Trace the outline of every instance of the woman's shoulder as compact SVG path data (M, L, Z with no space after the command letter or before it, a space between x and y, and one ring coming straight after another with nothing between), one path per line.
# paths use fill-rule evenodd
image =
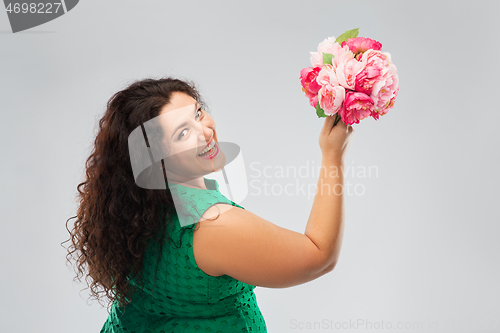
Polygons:
M205 220L208 216L212 216L216 212L222 210L226 211L231 207L238 207L244 209L241 205L235 203L220 192L218 184L215 180L206 179L207 189L201 189L183 186L176 186L172 192L172 197L174 200L176 214L181 228L188 227L196 223L201 220ZM226 208L223 206L229 206Z
M228 202L218 202L214 204L207 208L201 216L198 222L202 222L208 220L213 220L215 219L222 214L236 207L243 209L245 209L243 207L237 204L232 201Z

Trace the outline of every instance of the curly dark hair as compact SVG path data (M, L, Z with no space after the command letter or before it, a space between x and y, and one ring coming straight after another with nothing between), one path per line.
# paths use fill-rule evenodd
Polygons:
M100 304L105 297L110 305L116 300L121 307L129 303L128 295L135 291L128 278L142 280L140 275L143 259L149 242L153 239L159 243L158 261L160 260L165 234L165 228L170 215L168 208L175 207L169 190L154 190L142 188L136 185L131 164L128 146L128 137L133 130L147 121L159 115L162 108L169 103L173 92L183 92L194 98L201 106L206 107L193 82L169 77L157 79L149 78L133 82L127 88L116 93L109 99L104 115L100 120L92 151L85 164L85 172L86 180L77 186L77 200L79 204L76 215L66 220L66 228L70 234L69 239L60 244L71 241L66 258L68 264L74 259L76 276L73 280L80 280L85 274L85 280L91 292L90 298L97 299ZM77 218L71 231L68 227L68 221Z

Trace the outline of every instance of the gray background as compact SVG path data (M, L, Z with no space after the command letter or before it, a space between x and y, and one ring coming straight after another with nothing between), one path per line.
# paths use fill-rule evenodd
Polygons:
M68 237L64 222L76 212L76 186L83 179L84 163L89 154L96 124L110 96L136 79L169 75L194 80L210 106L220 139L240 144L250 180L282 186L289 184L316 184L317 177L258 177L249 165L260 162L258 169L319 165L321 156L317 140L324 119L318 119L301 90L298 72L309 65L309 55L323 39L360 26L360 35L381 41L384 51L390 52L400 77L400 92L393 109L378 121L368 119L355 126L355 135L345 163L357 168L376 166L379 175L363 178L347 176L351 182L364 188L364 195L346 196L346 229L340 262L334 271L314 281L293 288L275 289L257 287L254 291L270 332L325 331L336 329L305 329L307 322L333 321L348 327L347 331L361 331L366 327L345 325L360 320L396 325L421 322L424 332L432 321L439 332L475 331L467 325L500 332L500 297L498 185L499 105L496 97L499 86L498 1L317 1L313 2L153 1L81 1L69 14L23 33L11 34L5 10L0 10L0 108L1 112L0 277L1 287L0 332L98 332L108 315L96 301L88 301L86 284L73 282L74 271L65 265L65 249L59 244ZM301 194L256 195L250 186L248 197L240 203L246 209L282 227L303 233L314 198ZM447 320L455 329L446 328Z

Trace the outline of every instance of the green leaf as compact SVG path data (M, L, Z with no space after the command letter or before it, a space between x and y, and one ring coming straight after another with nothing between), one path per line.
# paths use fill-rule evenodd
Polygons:
M332 64L332 60L334 56L331 54L327 53L323 53L323 64Z
M323 117L327 117L327 116L324 112L324 110L320 107L319 102L318 100L316 107L316 112L319 118Z
M357 28L345 32L340 36L335 41L341 45L343 41L347 41L349 38L353 38L357 37L359 32L359 28Z

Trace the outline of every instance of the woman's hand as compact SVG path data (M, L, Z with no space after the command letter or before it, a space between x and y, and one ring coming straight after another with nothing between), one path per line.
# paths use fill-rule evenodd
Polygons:
M351 125L347 125L341 120L334 126L333 126L336 115L331 116L327 116L324 122L324 124L319 137L319 143L324 160L343 163L346 154L350 145L350 142L354 132L354 130Z

